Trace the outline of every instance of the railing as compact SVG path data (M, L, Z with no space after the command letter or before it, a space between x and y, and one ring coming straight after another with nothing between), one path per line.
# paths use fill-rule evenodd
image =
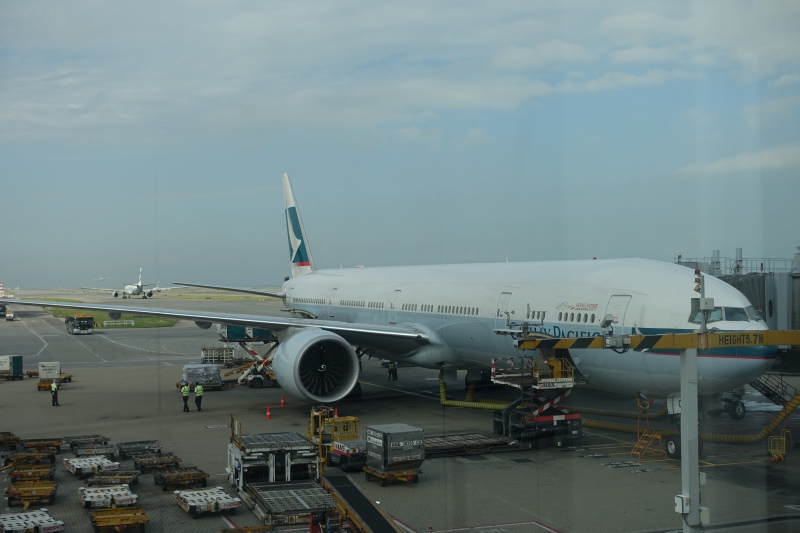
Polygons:
M132 320L108 320L103 322L103 327L133 327L136 323Z
M779 272L791 272L800 269L800 265L793 259L761 258L752 259L746 258L739 260L729 257L715 257L689 258L677 257L674 262L693 269L697 268L706 273L717 276L722 275Z

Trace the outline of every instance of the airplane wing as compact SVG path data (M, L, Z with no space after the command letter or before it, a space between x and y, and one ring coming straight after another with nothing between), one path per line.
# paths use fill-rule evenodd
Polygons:
M222 286L174 282L173 285L204 288L251 294L279 298L281 298L286 295L280 291L271 291L249 288L242 288L226 286Z
M154 316L161 316L193 321L199 325L217 323L267 329L273 331L280 331L290 328L317 328L336 333L352 344L375 348L387 354L405 354L431 342L429 335L426 331L408 326L356 324L300 318L286 318L263 315L237 314L141 307L117 306L108 306L100 304L72 303L8 299L0 299L0 303L19 305L57 308L80 309L109 312L138 314Z
M90 290L108 292L122 292L122 289L106 288L100 288L84 287L80 287L80 289L85 290Z

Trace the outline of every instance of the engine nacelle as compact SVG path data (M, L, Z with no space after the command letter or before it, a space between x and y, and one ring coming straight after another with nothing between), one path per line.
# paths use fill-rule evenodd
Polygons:
M324 330L313 328L308 328L297 331L279 344L272 359L272 368L277 380L283 388L293 395L315 402L328 403L337 401L348 395L357 383L360 371L358 358L352 346L340 336Z
M119 312L108 312L108 315L111 320L119 320L121 317L121 313Z
M146 294L147 297L152 297L153 295L153 291L148 291Z
M210 329L213 323L212 322L202 321L195 321L195 323L199 328L204 329Z
M119 296L119 292L115 291L114 293L113 291L113 297L116 298Z

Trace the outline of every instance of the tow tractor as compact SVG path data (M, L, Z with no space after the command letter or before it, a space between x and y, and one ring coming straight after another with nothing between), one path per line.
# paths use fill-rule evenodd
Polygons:
M326 458L325 465L332 465L337 464L344 470L361 470L366 463L366 441L359 439L357 417L348 416L342 417L338 416L338 410L327 406L318 406L312 408L306 437L318 447L319 458Z

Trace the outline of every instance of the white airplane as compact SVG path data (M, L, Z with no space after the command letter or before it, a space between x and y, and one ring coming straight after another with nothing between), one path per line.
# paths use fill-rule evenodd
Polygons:
M456 378L457 370L466 370L468 379L478 381L496 358L520 357L509 332L526 328L546 337L590 337L604 335L613 327L614 334L648 334L697 331L700 317L690 312L695 272L683 266L643 259L628 259L336 269L316 270L288 176L283 174L285 213L290 246L291 275L277 291L183 283L182 285L256 293L281 298L290 316L284 318L271 316L28 301L14 301L18 304L108 310L112 317L122 311L194 320L202 329L218 323L270 329L279 339L272 361L273 371L286 392L313 403L335 403L359 387L359 360L364 354L441 371L449 382ZM555 354L569 359L592 387L662 399L680 394L680 359L678 351L629 351L623 355L604 349L569 349ZM742 402L734 398L721 404L720 395L761 376L775 362L775 348L750 346L700 351L698 355L699 393L712 409L727 409L733 418L744 415ZM764 330L768 328L742 293L718 279L706 275L705 296L714 299L716 307L710 315L708 326L720 330Z
M131 298L135 296L140 296L144 299L152 297L155 292L159 292L176 288L177 287L160 287L158 284L151 289L146 289L151 285L142 285L142 268L140 267L138 280L136 284L128 284L122 289L82 287L80 288L84 290L92 290L110 292L114 298L122 295L122 299ZM102 281L104 278L100 278Z

